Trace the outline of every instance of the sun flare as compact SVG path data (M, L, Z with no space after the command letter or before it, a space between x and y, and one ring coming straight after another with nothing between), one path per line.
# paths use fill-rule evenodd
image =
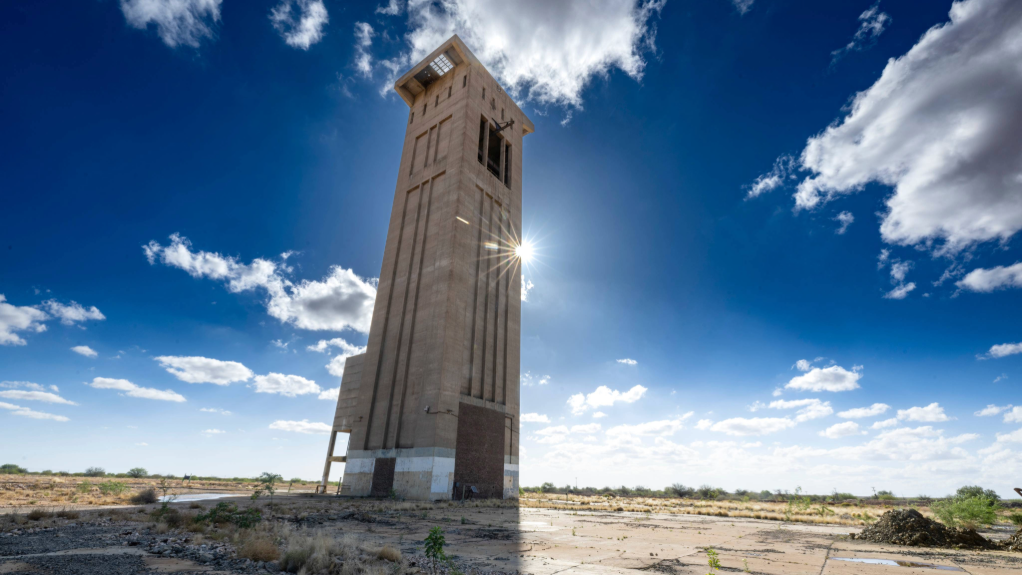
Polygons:
M533 256L533 247L531 243L527 241L523 241L522 243L515 247L515 256L520 259L524 263L528 263Z

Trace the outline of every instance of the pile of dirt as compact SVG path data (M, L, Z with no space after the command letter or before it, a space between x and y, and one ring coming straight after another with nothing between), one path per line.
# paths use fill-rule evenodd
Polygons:
M866 528L858 534L853 534L852 538L876 543L912 546L976 549L992 549L996 546L974 530L968 529L949 528L940 523L925 517L914 509L889 510L881 516L878 521Z
M1000 548L1007 551L1022 552L1022 527L1017 532L1007 539L999 543Z

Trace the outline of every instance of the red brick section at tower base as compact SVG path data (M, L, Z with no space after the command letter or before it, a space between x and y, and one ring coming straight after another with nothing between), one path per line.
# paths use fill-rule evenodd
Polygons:
M478 407L463 402L459 405L454 483L458 484L453 495L453 499L461 499L461 485L474 486L478 491L472 497L503 498L503 477L505 429L505 415L494 410Z

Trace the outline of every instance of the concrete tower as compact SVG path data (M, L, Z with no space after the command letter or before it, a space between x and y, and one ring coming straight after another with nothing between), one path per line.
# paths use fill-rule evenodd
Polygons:
M476 496L518 498L520 314L521 270L514 249L521 237L522 137L535 130L532 123L456 35L402 76L394 87L410 109L366 353L347 358L328 450L322 486L324 492L331 462L346 462L340 493L356 496L387 496L393 489L399 497L424 500L460 498L463 490ZM347 455L334 456L337 433L349 433Z

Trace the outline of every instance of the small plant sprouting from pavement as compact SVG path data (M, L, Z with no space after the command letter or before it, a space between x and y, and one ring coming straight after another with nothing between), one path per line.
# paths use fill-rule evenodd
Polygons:
M707 575L712 575L713 571L719 571L721 567L718 554L712 547L707 547L706 551L708 559L708 564L711 570Z
M444 549L446 543L442 529L438 526L434 526L430 531L425 540L425 554L427 559L430 563L431 573L437 573L440 565L447 559Z
M263 472L258 479L262 486L262 491L265 491L269 495L271 504L273 500L273 496L276 490L275 483L283 480L281 475L268 472Z
M751 571L748 565L747 559L743 557L743 571L747 573L751 573Z

